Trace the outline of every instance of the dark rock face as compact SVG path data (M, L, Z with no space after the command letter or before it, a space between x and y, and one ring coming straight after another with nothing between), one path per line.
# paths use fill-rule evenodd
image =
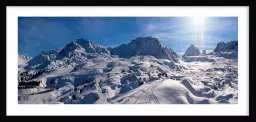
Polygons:
M218 43L215 49L214 48L214 52L238 52L238 41L231 41L226 43L222 42Z
M191 44L189 48L187 50L183 56L199 56L201 54L199 49L192 44Z
M215 49L214 50L215 55L218 56L223 57L229 59L238 59L238 41L231 41L226 43L222 42L218 43Z
M46 72L43 68L42 70L33 71L29 71L19 72L18 75L18 82L25 82L33 79L36 78Z

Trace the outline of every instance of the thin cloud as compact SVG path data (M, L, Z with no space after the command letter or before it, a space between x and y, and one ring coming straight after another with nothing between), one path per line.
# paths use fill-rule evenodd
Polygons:
M209 32L220 31L220 32L227 31L237 31L238 27L238 24L237 17L233 18L228 18L224 19L226 18L218 19L208 19L210 20L206 22L209 22L207 23L206 24L205 32Z
M158 38L167 42L168 40L169 42L178 41L189 42L197 40L197 32L191 28L187 27L187 23L180 23L178 24L174 23L170 23L170 21L166 21L168 20L165 21L161 23L152 22L146 25L145 33L146 31L147 35L151 35L154 37ZM215 42L224 41L228 41L232 40L230 37L222 36L214 34L213 35L209 35L209 32L213 32L222 34L222 35L226 33L231 31L233 32L237 32L237 21L233 21L235 20L233 18L223 19L211 19L210 17L210 21L205 25L204 34L204 41L210 41Z
M150 32L157 31L168 31L172 30L179 27L177 26L179 25L172 25L168 23L161 23L159 24L148 24L146 27L146 31Z

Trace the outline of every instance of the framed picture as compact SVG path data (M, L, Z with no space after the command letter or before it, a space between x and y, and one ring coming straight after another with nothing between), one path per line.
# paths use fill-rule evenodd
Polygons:
M130 7L125 7L38 7L7 7L7 107L7 114L60 115L247 115L249 99L249 73L248 69L249 49L249 29L249 7L191 7L171 7L166 6L160 7Z

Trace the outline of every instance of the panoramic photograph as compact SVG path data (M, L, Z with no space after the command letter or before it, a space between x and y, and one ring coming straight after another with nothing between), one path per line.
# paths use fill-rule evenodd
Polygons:
M213 17L191 16L185 16L183 17L18 17L18 76L17 81L18 97L17 99L19 104L238 104L238 17Z

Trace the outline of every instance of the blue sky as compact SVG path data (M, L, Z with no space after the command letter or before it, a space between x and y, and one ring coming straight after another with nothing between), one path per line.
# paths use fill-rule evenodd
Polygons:
M37 56L40 52L57 49L61 49L71 41L80 38L91 40L96 43L107 47L111 46L112 47L117 46L123 43L128 43L135 38L149 36L155 37L162 41L167 46L177 52L184 52L190 44L194 44L201 49L213 50L218 42L222 41L226 42L238 39L238 17L206 17L202 28L201 22L197 22L198 25L193 24L193 19L190 17L18 17L18 49L19 53L28 56ZM199 34L198 28L203 29L203 39L204 45L198 42L198 36Z

